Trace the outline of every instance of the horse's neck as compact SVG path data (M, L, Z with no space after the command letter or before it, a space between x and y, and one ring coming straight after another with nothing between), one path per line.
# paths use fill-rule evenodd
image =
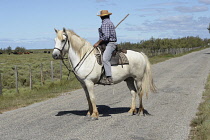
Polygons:
M72 64L73 68L75 68L84 56L84 55L88 55L87 54L93 47L90 46L92 45L88 42L74 35L70 37L70 45L71 47L69 49L69 57ZM92 57L92 55L90 55L86 58L87 60L91 58L89 57ZM86 63L82 63L83 66L86 66Z
M79 63L80 59L80 58L72 47L70 47L69 50L68 57L69 55L70 63L71 63L73 68Z
M75 35L73 35L70 37L70 41L73 49L77 54L81 54L82 49L84 46L86 41Z

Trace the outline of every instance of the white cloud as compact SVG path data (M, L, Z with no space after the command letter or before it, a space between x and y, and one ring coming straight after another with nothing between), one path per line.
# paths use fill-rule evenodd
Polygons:
M150 6L173 6L180 5L187 4L187 2L164 2L166 3L162 3L150 4Z
M173 22L171 23L178 22L180 23L181 22L191 22L193 18L192 16L184 15L183 16L181 15L177 16L172 16L159 18L160 21Z
M5 48L9 46L12 46L13 48L13 49L18 46L22 46L28 49L33 48L50 48L48 47L53 48L54 46L53 42L54 43L52 38L42 38L26 39L11 39L3 38L1 39L0 40L1 44L0 48Z
M178 37L191 36L195 36L199 35L202 38L206 38L208 33L207 29L206 29L209 23L210 19L209 17L200 17L196 19L195 20L192 16L184 15L180 15L178 16L173 16L163 17L159 18L152 22L144 22L143 24L139 25L135 25L127 24L127 28L123 28L126 30L132 32L140 33L139 32L143 35L147 35L147 37L149 33L150 35L151 36L164 38L171 37ZM162 36L162 35L170 34L170 36Z
M140 17L144 17L153 16L151 17L162 15L168 14L168 13L172 11L171 9L163 8L157 8L153 7L155 8L149 8L135 9L136 12L137 10L137 15ZM167 13L166 12L167 10Z
M154 12L155 11L160 12L165 11L165 8L143 8L141 9L136 9L137 11L146 12Z
M95 1L100 3L101 2L107 2L107 0L97 0Z
M28 44L36 42L43 42L53 40L49 38L36 38L34 39L0 39L0 42L5 43L19 43L17 44L21 43Z
M200 3L204 3L205 4L210 5L210 0L199 0Z
M185 13L199 12L201 12L208 11L208 7L204 6L196 6L190 7L181 6L173 8L177 11Z

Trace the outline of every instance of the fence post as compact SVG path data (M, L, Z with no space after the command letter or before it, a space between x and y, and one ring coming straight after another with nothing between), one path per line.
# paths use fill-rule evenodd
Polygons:
M51 61L51 80L53 81L54 76L53 69L53 61Z
M32 90L32 74L31 65L29 65L29 72L30 84L30 90Z
M42 71L40 71L41 79L41 86L43 86L43 64L41 62L40 66L40 70Z
M2 74L0 72L0 95L2 95Z
M15 76L16 88L16 92L19 93L18 86L18 72L16 64L15 66Z
M62 61L60 61L60 82L62 79Z

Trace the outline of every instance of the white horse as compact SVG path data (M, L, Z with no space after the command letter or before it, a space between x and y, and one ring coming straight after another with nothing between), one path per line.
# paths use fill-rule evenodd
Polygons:
M96 106L95 100L95 96L93 90L94 86L99 80L102 73L101 72L102 66L98 64L95 55L95 50L93 46L88 42L76 34L71 30L66 30L64 27L63 30L55 30L57 35L55 39L55 47L52 56L55 59L61 59L68 53L69 62L77 78L80 82L85 92L89 107L89 112L88 110L87 116L89 116L93 119L98 119L99 115L98 110ZM141 52L141 53L130 50L128 50L126 55L129 61L129 65L119 66L112 66L112 72L114 84L116 84L122 81L126 82L128 87L130 90L132 97L132 101L130 111L128 112L132 114L143 112L144 114L144 110L142 102L142 97L145 92L147 96L149 91L155 92L156 91L151 72L150 62L145 54ZM136 97L137 93L139 96L139 101L140 103L138 112L136 108Z

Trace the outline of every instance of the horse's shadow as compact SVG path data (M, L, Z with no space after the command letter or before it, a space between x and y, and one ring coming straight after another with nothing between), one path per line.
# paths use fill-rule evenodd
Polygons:
M102 105L97 105L98 110L100 114L100 117L112 116L110 115L115 114L119 114L128 112L130 108L126 107L112 108L108 107L110 106ZM59 116L70 115L75 114L73 115L84 116L87 114L87 110L73 110L71 111L62 111L58 112L55 116Z
M97 105L98 110L100 114L100 117L105 117L110 116L114 114L119 114L128 112L130 108L126 107L112 108L108 107L110 106L102 105ZM70 115L74 114L72 115L85 116L87 114L87 110L74 110L72 111L62 111L58 112L55 116L61 116ZM151 115L148 111L144 109L143 112L144 115L148 115L149 117Z

